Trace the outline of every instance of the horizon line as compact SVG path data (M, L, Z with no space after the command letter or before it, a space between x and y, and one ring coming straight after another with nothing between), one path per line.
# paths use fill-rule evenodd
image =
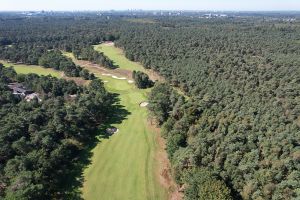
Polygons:
M116 12L125 11L169 11L173 11L192 12L300 12L300 10L275 10L277 9L271 10L226 10L221 10L215 9L217 10L209 9L198 10L186 9L108 9L100 10L102 9L96 10L89 9L83 10L47 10L43 9L23 10L1 10L0 8L0 12L107 12L118 11Z

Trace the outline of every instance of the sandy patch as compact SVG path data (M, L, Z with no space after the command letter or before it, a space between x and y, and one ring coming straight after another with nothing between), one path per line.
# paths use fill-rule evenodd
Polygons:
M149 128L153 130L156 134L156 142L158 146L155 156L156 161L158 165L156 170L156 174L158 177L160 184L168 190L168 200L182 200L183 198L183 194L180 190L180 186L176 184L176 183L172 176L171 169L171 165L168 158L166 151L165 152L166 146L166 141L161 137L160 132L160 128L157 127L157 123L155 119L151 118L150 118L148 122L148 124Z
M128 80L128 83L132 83L131 84L135 82L131 80Z
M102 73L103 76L112 76L112 74Z
M118 79L121 80L126 80L126 78L124 77L118 77L113 75L112 78Z
M92 81L88 80L84 80L83 78L79 77L69 77L64 74L64 72L61 73L61 78L62 78L69 81L73 81L78 85L87 85Z
M104 81L102 82L107 83L109 81Z
M143 102L139 104L141 106L139 107L144 107L148 106L149 103L147 102Z
M124 80L128 79L125 77L120 77L107 73L102 73L103 76L110 76L115 79Z

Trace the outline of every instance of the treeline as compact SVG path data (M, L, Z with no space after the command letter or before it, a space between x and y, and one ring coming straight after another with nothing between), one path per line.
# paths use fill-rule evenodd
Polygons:
M85 47L97 44L103 41L113 41L119 37L117 29L121 23L116 20L111 19L109 20L105 17L93 16L95 17L42 17L44 16L31 18L23 17L17 18L6 16L0 16L0 46L5 47L10 47L27 56L34 54L30 52L35 52L37 48L45 50L58 49L69 52L80 47Z
M62 80L48 76L38 76L33 74L25 75L17 75L12 68L5 68L0 63L0 180L0 199L52 199L79 198L78 194L72 194L73 191L69 191L66 186L71 184L70 182L66 183L73 170L79 163L79 154L92 139L94 135L95 130L109 119L114 99L104 88L103 83L99 80L93 80L89 86L85 87L77 86L74 82L70 81ZM41 94L42 101L33 100L28 102L13 94L7 86L8 83L17 81ZM69 95L73 95L76 97L70 99Z
M106 56L101 52L97 52L92 46L87 46L89 47L80 48L76 49L76 48L72 50L73 53L75 57L76 58L80 60L87 60L95 63L110 69L115 69L117 66L114 65L113 61L112 61Z
M233 199L299 199L300 177L299 121L300 111L299 93L300 67L300 49L298 44L300 31L298 22L293 23L279 22L263 22L259 20L240 21L236 20L195 20L183 21L167 20L172 26L167 27L160 24L131 27L131 31L125 31L121 38L116 43L124 48L128 57L160 72L172 85L180 87L191 98L187 100L177 99L173 91L166 85L156 85L150 94L149 105L151 112L162 126L162 132L167 141L167 150L177 182L182 185L187 199L216 199L210 189L219 188L225 192L225 197L230 192ZM196 175L208 170L213 177L209 178L208 185L203 185L208 181L201 179L202 175Z
M70 58L66 58L60 51L48 51L43 54L39 59L39 65L43 66L47 68L54 68L55 70L59 70L64 72L66 76L77 77L82 77L87 80L91 80L95 79L95 78L94 74L90 73L86 70L79 66L76 66Z
M195 167L185 156L190 155L183 150L188 147L187 136L182 134L182 132L189 128L189 124L195 122L200 113L196 108L189 108L185 111L183 111L182 107L187 107L188 103L183 96L180 95L166 83L156 83L149 95L149 105L148 107L151 113L156 119L159 125L162 125L162 136L167 139L166 149L173 168L173 174L177 182L184 188L185 198L189 200L200 199L221 199L227 200L232 199L230 188L226 184L223 178L212 168L201 166ZM183 151L185 152L180 155L179 150ZM190 153L192 151L186 151Z

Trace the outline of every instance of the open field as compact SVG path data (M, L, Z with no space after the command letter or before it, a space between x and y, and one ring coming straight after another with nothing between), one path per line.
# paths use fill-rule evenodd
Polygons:
M151 199L156 200L163 199L167 199L167 191L159 182L157 171L158 160L155 157L158 146L156 142L157 134L154 130L150 130L147 120L147 109L139 106L141 102L146 101L146 97L149 90L140 90L126 80L121 80L115 79L109 76L104 76L100 70L90 65L83 66L88 69L103 80L107 89L111 92L119 94L120 103L130 114L119 124L112 124L119 129L119 132L108 138L100 140L99 144L92 150L93 154L91 165L84 171L84 177L85 181L83 187L83 195L84 199L101 199L108 200L112 199L133 200L139 200ZM106 48L101 50L111 59L117 60L120 68L123 69L123 63L125 69L132 70L143 70L140 65L136 64L132 66L128 65L129 61L120 54L120 51L115 51L115 48Z
M12 66L15 70L17 73L24 74L35 73L39 75L50 75L54 77L60 78L62 76L62 72L57 71L51 68L44 68L40 66L31 65L17 64L9 63L5 61L0 60L0 64L1 63L6 67Z

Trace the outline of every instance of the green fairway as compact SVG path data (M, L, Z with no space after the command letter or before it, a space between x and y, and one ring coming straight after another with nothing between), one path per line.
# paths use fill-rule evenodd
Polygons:
M156 133L149 128L147 124L147 109L139 106L139 103L146 100L148 90L139 90L134 85L127 82L127 80L118 80L111 77L104 76L95 69L91 68L89 70L95 73L95 75L105 81L105 85L108 91L119 94L120 103L130 114L119 124L112 124L120 130L108 139L101 139L97 146L92 151L93 155L92 162L84 172L83 199L92 200L96 199L101 200L141 200L152 199L154 200L167 199L167 192L165 188L160 185L156 171L157 163L155 156L157 146L155 141ZM117 51L113 53L114 48L103 48L102 51L111 59L118 60L120 68L123 68L123 63L127 64L131 62L127 60ZM134 69L142 70L140 65L135 64ZM126 66L127 70L131 66Z
M1 63L6 67L12 66L15 70L16 72L20 74L24 74L35 73L39 75L50 75L57 78L61 77L61 75L62 73L51 68L44 68L40 66L31 65L17 64L9 63L4 61L0 61L0 63Z
M133 70L140 71L145 71L145 70L142 65L136 62L133 62L127 59L124 55L123 51L120 49L112 45L109 45L105 43L102 44L94 46L95 50L102 52L112 60L118 66L123 69L125 69L133 71Z

